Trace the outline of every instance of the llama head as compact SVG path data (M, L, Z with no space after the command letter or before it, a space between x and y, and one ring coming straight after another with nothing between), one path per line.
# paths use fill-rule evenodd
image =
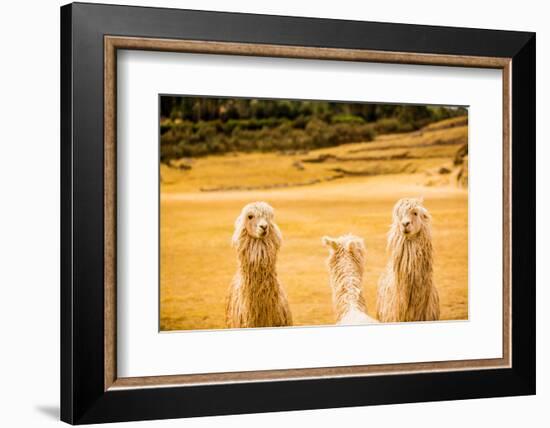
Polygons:
M235 229L232 241L234 246L237 246L240 240L246 237L258 240L274 242L278 246L282 238L280 231L274 220L274 210L267 202L254 202L246 205L242 210L235 222Z
M322 242L329 250L329 257L327 261L330 268L349 272L350 273L362 273L366 255L366 249L363 238L349 234L335 238L325 236L322 238Z
M399 234L407 238L413 238L423 231L428 231L430 226L431 217L427 209L423 205L422 199L408 198L403 198L398 201L394 207L393 212L393 227Z

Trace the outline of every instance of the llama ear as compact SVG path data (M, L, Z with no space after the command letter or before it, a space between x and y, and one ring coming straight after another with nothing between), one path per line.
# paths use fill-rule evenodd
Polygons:
M272 227L275 235L279 242L279 243L282 242L282 234L280 230L280 229L276 223L272 223Z
M429 210L424 209L422 213L422 218L426 220L431 220L431 214L427 211Z
M347 250L351 252L358 253L363 252L361 251L366 251L366 248L364 244L364 240L361 238L355 241L351 241L347 243Z
M239 215L235 221L234 226L234 232L232 236L231 243L232 247L236 247L238 246L238 242L242 231L243 225L243 219L242 215Z
M399 217L399 212L403 202L403 199L401 199L397 201L393 208L392 213L392 217L395 222Z
M338 242L334 239L328 236L324 236L323 235L322 240L323 245L324 245L335 250L338 248Z
M416 199L418 200L420 204L423 204L424 202L424 197L425 196L421 195Z

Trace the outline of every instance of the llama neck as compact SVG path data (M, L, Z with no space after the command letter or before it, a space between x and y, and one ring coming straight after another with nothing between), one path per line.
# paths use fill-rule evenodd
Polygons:
M337 321L340 321L348 312L355 310L366 313L366 307L363 295L362 294L360 281L350 280L347 284L343 284L340 288L334 289L333 294L334 305Z
M406 237L397 230L392 230L388 242L392 252L390 257L391 267L395 276L397 287L403 289L409 289L413 287L419 287L423 286L427 279L431 279L433 268L432 264L433 250L429 230L422 229L415 237Z
M277 242L272 239L259 239L248 237L244 238L238 247L238 256L239 272L243 280L243 285L250 287L274 289L271 285L277 279L276 270L277 255L279 246Z
M350 311L355 309L362 312L366 312L366 307L362 291L362 270L358 267L351 268L348 266L344 268L339 267L335 268L331 268L331 284L333 292L333 300L337 321L338 321Z

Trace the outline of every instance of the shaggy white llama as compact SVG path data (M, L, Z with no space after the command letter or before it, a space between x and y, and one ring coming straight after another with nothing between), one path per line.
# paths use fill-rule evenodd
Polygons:
M277 256L282 240L280 230L273 220L274 214L272 207L264 202L254 202L245 206L236 221L232 242L237 251L238 257L238 268L230 287L226 315L226 321L229 328L292 326L292 318L285 292L277 278L276 266Z
M362 238L352 235L346 235L338 238L333 238L326 236L322 238L323 244L328 247L330 252L327 262L330 278L330 283L332 290L334 308L336 315L336 323L344 325L363 324L377 322L376 320L368 316L362 290L362 280L366 255L366 249Z
M438 320L440 315L439 297L438 292L433 282L433 253L431 235L431 216L421 200L404 198L397 202L393 210L393 220L388 237L389 260L385 271L381 276L378 287L377 310L378 319L383 322L421 321Z

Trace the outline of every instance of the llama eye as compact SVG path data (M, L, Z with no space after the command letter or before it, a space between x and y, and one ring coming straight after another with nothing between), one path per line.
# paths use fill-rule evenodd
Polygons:
M417 216L419 214L416 212L414 212L414 215Z
M248 216L248 219L252 219L253 217L252 213L251 215L250 213Z

